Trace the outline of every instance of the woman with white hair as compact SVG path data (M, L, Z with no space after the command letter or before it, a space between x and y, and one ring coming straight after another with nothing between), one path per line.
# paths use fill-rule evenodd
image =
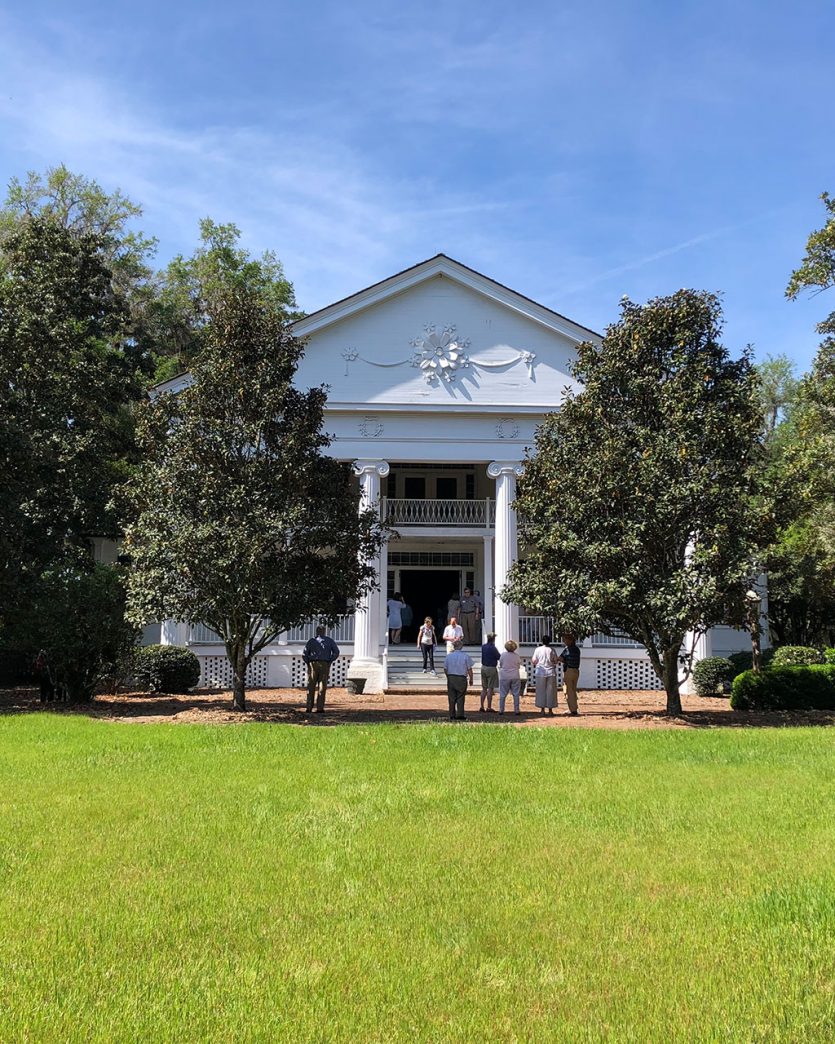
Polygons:
M506 700L508 693L512 693L515 716L520 714L521 679L520 670L523 661L516 651L518 647L517 643L511 639L505 643L504 650L499 659L499 713L504 714Z

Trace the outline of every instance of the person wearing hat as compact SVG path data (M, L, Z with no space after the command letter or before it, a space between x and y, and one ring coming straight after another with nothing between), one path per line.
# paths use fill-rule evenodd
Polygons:
M480 712L493 712L492 702L494 693L498 687L499 682L498 673L498 665L500 658L500 653L495 644L496 633L487 633L486 641L481 648L481 677ZM485 700L487 704L485 709Z
M447 686L450 720L465 720L464 710L467 687L473 683L473 661L469 655L463 651L463 645L460 639L455 642L453 651L446 656L444 670L447 677Z

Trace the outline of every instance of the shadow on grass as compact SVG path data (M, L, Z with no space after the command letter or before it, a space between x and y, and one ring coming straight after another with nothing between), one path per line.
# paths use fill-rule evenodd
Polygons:
M409 724L449 722L445 695L418 694L355 697L339 689L330 690L326 713L306 715L303 690L254 690L248 697L248 711L242 714L231 709L231 694L223 690L203 690L184 696L140 694L99 695L88 704L41 703L35 688L0 689L0 716L43 712L123 722L231 724L250 721L326 728L344 724ZM541 716L530 697L524 698L522 714L479 713L474 706L478 694L468 694L467 723L538 727L598 727L614 729L690 728L700 729L767 728L835 725L835 712L823 711L744 713L731 710L726 700L685 698L685 713L678 719L665 715L663 693L581 692L581 714L572 718L559 709L554 717Z

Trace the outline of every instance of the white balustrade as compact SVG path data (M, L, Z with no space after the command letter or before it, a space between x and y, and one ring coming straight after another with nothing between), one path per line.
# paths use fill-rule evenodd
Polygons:
M332 626L326 626L327 633L337 644L354 642L354 628L355 618L354 614L343 614L337 618L336 623ZM316 633L316 628L320 625L319 621L314 619L298 627L291 629L287 634L288 641L292 643L303 643L314 637Z
M458 499L401 499L389 498L384 501L383 516L387 523L394 526L453 526L486 528L491 525L493 512L489 500Z
M543 635L549 635L556 640L553 618L546 616L519 615L519 636L517 640L520 645L540 645Z
M328 634L338 643L342 642L351 643L354 639L354 614L343 614L337 618L335 625L327 628ZM189 644L196 645L210 645L223 644L223 640L218 634L202 624L192 624L189 628ZM320 623L316 618L286 632L286 640L295 643L303 643L315 636L316 630Z
M597 647L643 648L640 642L635 641L623 632L614 628L614 635L606 635L600 632L596 633L591 636L591 642L592 646Z

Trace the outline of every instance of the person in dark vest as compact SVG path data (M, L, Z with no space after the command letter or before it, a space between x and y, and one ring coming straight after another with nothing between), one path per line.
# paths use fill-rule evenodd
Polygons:
M303 658L308 667L309 676L308 681L306 713L324 713L326 693L331 665L340 655L339 647L326 633L325 626L317 626L316 635L307 642L303 654ZM314 693L316 697L316 707L314 711Z
M574 717L578 714L578 703L577 688L580 664L580 650L576 643L576 635L569 633L563 635L565 647L559 656L563 663L563 690L569 710L568 713Z

